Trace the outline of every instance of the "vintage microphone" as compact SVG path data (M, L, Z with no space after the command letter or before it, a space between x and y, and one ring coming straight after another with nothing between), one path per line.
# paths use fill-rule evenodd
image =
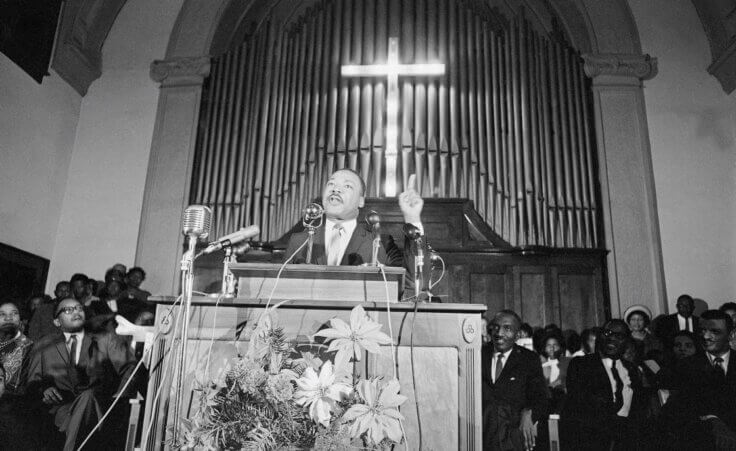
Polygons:
M412 224L406 223L403 228L405 235L415 242L416 252L414 257L415 295L417 301L419 300L419 296L421 292L423 277L424 257L423 242L423 237L419 228Z
M303 208L303 218L302 223L308 232L306 259L305 264L311 264L313 249L314 236L316 229L322 226L324 210L322 206L316 203L312 203Z
M371 261L369 266L378 266L378 253L381 245L380 232L380 217L376 211L372 210L368 212L365 218L368 225L370 225L373 235L372 252Z
M212 218L212 211L209 207L201 205L191 205L184 210L182 232L187 238L188 250L183 254L181 262L182 284L182 297L184 312L182 316L182 323L179 354L176 363L177 367L175 382L174 424L173 437L174 443L178 443L183 379L186 357L186 352L193 285L193 264L197 242L205 239L209 236Z
M238 250L242 253L247 252L249 246L247 242L243 243L245 240L250 239L256 236L261 232L257 224L242 228L234 233L229 234L209 243L207 247L201 254L209 254L224 249L225 256L223 260L223 271L221 291L221 296L226 297L230 297L234 296L235 290L235 278L230 269L230 265L236 261Z

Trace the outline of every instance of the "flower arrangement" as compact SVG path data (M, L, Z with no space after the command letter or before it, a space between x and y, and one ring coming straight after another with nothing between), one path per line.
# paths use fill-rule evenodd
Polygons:
M313 335L331 343L322 356L333 356L333 361L310 351L298 351L296 344L287 340L281 328L276 326L276 306L264 312L253 330L247 353L232 360L223 382L202 384L199 391L199 407L192 419L183 423L183 442L175 445L181 449L249 449L260 450L301 449L336 450L353 449L387 449L404 441L403 418L398 408L407 398L399 393L399 380L375 377L362 380L355 376L354 366L364 352L379 353L381 344L388 344L392 341L381 329L381 324L371 320L361 306L352 308L349 324L338 318L330 319L330 327L317 332Z

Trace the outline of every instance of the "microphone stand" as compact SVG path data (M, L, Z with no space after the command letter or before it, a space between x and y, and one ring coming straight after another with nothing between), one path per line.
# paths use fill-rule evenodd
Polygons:
M181 322L181 330L179 354L177 360L175 376L175 389L173 444L178 444L182 394L184 371L186 360L186 349L188 340L189 320L192 299L193 283L193 263L197 241L197 237L188 235L188 250L183 254L181 262L182 290L182 301L184 310Z
M314 236L317 228L321 227L323 220L323 216L321 215L317 218L312 218L307 216L302 220L303 225L307 230L308 235L307 244L306 259L305 264L311 264L313 249ZM315 221L318 221L316 225L315 226Z
M416 247L416 254L414 259L415 279L415 296L417 301L419 301L420 295L422 289L424 261L424 254L422 246L422 237L420 236L415 239Z
M223 262L223 274L221 292L221 297L235 297L235 292L236 282L234 274L230 270L230 265L237 262L237 256L245 254L250 248L248 241L235 246L229 245L224 248L225 256Z

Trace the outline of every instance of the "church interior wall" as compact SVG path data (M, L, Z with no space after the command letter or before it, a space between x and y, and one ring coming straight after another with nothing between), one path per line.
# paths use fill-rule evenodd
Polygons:
M127 2L116 19L103 48L103 75L93 82L82 103L60 220L48 278L48 290L56 281L68 278L75 272L82 272L101 279L106 268L119 261L131 266L134 261L143 195L158 98L158 87L149 77L150 62L164 57L170 33L183 0L148 1L135 0Z
M80 112L81 96L53 71L40 85L4 55L0 53L0 226L2 230L1 242L50 259L54 248L69 165L72 156L76 126Z
M707 39L692 3L687 0L628 0L637 24L643 52L658 58L659 71L656 77L644 82L647 117L651 147L669 310L673 311L678 294L688 293L709 303L712 308L736 297L736 228L736 96L725 94L717 80L706 72L711 57Z

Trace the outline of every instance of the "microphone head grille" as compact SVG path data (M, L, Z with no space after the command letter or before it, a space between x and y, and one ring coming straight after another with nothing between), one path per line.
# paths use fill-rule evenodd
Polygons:
M322 206L316 203L310 203L303 211L306 220L313 220L321 217L324 211Z
M183 216L183 229L182 231L184 235L196 237L200 239L204 239L208 237L211 228L212 212L209 207L201 205L191 205L185 209Z

